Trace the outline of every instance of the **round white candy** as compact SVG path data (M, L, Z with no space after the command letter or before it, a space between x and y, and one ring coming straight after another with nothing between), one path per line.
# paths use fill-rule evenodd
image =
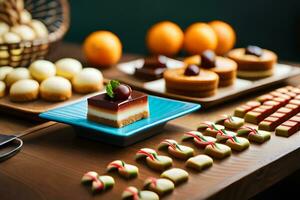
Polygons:
M48 29L46 27L41 21L37 20L32 20L29 25L30 25L30 26L34 31L36 35L37 38L44 38L48 37Z
M72 83L76 92L82 93L86 93L95 92L103 88L103 77L102 73L98 70L94 68L85 68L73 78Z
M39 83L37 81L29 79L24 79L26 80L20 80L14 83L10 88L10 95L18 95L30 93L34 93L38 92L39 88Z
M5 33L9 32L9 27L6 23L2 22L0 22L0 36L4 34Z
M21 38L18 34L11 32L6 32L8 33L4 33L2 37L4 43L13 44L13 43L17 43L21 42Z
M20 18L21 24L27 24L31 22L32 18L31 14L26 10L24 9L20 14Z
M27 79L31 79L31 76L29 70L26 68L20 67L15 69L6 76L6 82L7 86L10 86L15 82L19 80Z
M54 76L55 77L51 77L45 80L41 83L41 87L40 88L41 92L56 93L63 93L71 91L72 87L70 82L66 79L62 77Z
M59 60L54 64L56 65L57 75L60 76L64 77L71 80L72 78L82 70L82 65L78 60L71 58L64 58Z
M13 27L12 26L11 31L19 35L22 39L23 40L27 41L34 40L36 37L36 35L32 28L26 25L18 25Z
M2 66L4 67L0 67L0 81L4 81L6 77L9 73L13 71L13 68L9 66Z
M50 77L55 76L56 72L56 70L55 66L52 62L45 60L37 60L32 63L29 68L30 73L33 78L40 82Z
M72 94L72 88L71 84L69 80L62 77L55 76L47 79L42 82L40 88L40 96L44 99L50 101L61 101L66 100L70 98Z

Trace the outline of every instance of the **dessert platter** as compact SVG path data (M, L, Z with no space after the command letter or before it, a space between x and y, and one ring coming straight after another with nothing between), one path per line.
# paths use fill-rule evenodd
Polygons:
M83 68L81 63L75 59L71 58L63 58L53 63L47 60L38 60L33 62L28 69L23 67L15 68L8 66L0 67L0 93L2 98L0 98L0 109L4 111L14 112L16 114L21 114L29 116L35 116L50 109L76 101L102 91L104 86L104 79L101 71L94 68Z
M112 79L106 86L106 92L104 92L73 104L50 110L39 115L41 118L73 125L77 127L76 131L81 136L121 146L126 146L148 137L161 131L166 122L199 109L201 105L147 95L141 92L133 90L128 85L122 84L118 81Z
M189 26L184 33L181 30L177 25L171 22L160 22L151 27L147 33L146 40L147 47L151 55L144 58L118 64L119 76L121 81L141 90L157 95L182 100L199 103L204 107L212 106L217 104L266 87L284 81L289 78L299 75L300 71L297 67L290 65L278 63L278 57L276 53L270 50L253 45L249 45L243 48L234 48L236 37L235 31L229 24L219 21L213 21L208 23L195 23ZM175 58L182 48L184 54L177 59ZM169 35L173 35L172 39Z
M209 57L210 51L203 52L204 56L190 56L182 61L162 56L136 60L118 64L117 68L121 71L120 80L138 89L158 95L171 98L193 102L200 103L205 107L209 107L217 104L249 93L255 90L261 89L274 84L282 82L289 78L296 76L300 74L299 68L289 65L276 63L276 55L270 51L264 50L265 57L271 57L273 60L264 57L260 58L249 54L245 56L243 54L248 48L252 48L252 45L245 49L235 49L228 53L228 58L217 56L212 67L205 63L204 67L200 64L204 57ZM199 72L192 76L184 73L186 69L195 68L200 65ZM160 64L162 59L165 64ZM153 64L155 59L157 65ZM193 84L199 85L195 88ZM253 64L256 68L251 67ZM188 79L190 83L186 83Z

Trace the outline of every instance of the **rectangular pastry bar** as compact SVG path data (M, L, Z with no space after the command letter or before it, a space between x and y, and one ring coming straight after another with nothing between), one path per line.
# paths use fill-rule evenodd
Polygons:
M288 103L288 100L287 100L280 98L273 98L275 99L271 100L265 102L260 106L256 108L251 111L246 113L245 117L245 121L251 123L255 124L259 124L262 121L267 117L273 113L278 109Z
M279 109L261 122L259 124L259 129L269 131L274 131L276 127L280 125L282 123L287 120L291 117L295 115L299 112L300 112L300 101L298 100L292 99L286 106Z
M281 136L287 137L295 133L300 130L300 113L298 113L298 114L294 116L276 128L275 133L276 135Z
M287 99L291 99L295 97L296 95L300 94L299 88L294 87L290 86L285 86L287 87L283 87L276 90L267 94L261 96L257 98L257 102L258 101L262 103L266 101L272 100L277 97Z
M88 119L94 121L116 127L122 127L143 118L147 118L149 116L148 99L147 95L143 93L136 91L132 91L131 97L126 100L113 101L107 97L106 93L100 94L96 96L92 97L88 99Z
M260 102L256 101L251 101L247 102L247 103L236 108L234 112L234 116L242 118L244 118L245 114L250 111L257 107L258 107L262 104Z

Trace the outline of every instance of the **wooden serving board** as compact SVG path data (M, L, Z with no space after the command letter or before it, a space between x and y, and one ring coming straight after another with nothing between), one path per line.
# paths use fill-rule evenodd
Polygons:
M0 98L0 112L7 112L12 114L31 117L35 117L39 114L58 107L68 105L66 104L74 103L81 100L97 94L102 92L104 91L99 91L101 92L92 93L85 95L74 93L73 93L71 98L69 100L60 102L51 102L40 99L40 98L34 101L28 102L14 102L10 101L9 96L9 95L4 96L6 97Z
M9 96L8 94L0 99L0 112L5 112L16 115L23 116L36 119L40 119L38 117L39 114L55 108L67 105L90 97L98 94L104 92L105 89L101 90L102 91L86 94L81 94L73 92L71 98L65 101L57 102L52 102L46 101L40 98L34 101L26 102L14 102L10 101ZM109 80L105 78L104 77L103 83L106 84Z
M214 96L202 98L185 96L166 92L164 79L161 79L153 81L144 81L137 78L133 76L135 69L143 66L143 59L136 60L124 63L120 63L117 67L121 74L118 78L119 80L132 86L138 89L160 96L181 100L193 102L202 104L203 107L208 107L216 105L223 102L227 100L233 99L238 97L258 90L284 81L289 78L296 76L300 74L300 68L294 66L283 64L276 64L275 69L274 75L270 77L265 78L256 80L249 80L238 78L237 79L234 85L219 88L217 92ZM167 64L168 68L178 68L184 64L180 61L168 58Z

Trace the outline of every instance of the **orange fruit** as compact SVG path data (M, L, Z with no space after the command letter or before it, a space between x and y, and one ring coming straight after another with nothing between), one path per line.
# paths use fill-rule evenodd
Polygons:
M183 42L184 35L183 32L180 27L176 24L172 22L168 21L164 21L156 24L151 27L148 31L146 37L146 44L149 51L154 54L159 54L169 56L173 56L179 52L182 46Z
M214 31L208 24L199 22L191 25L186 29L184 39L184 47L187 52L192 55L197 54L201 54L203 51L208 50L215 50L217 46L217 42L218 42L216 33Z
M209 23L209 24L214 30L217 36L218 40L218 44L216 50L215 50L217 54L222 55L223 55L233 48L235 44L236 40L236 35L234 29L228 24L222 21L217 21L217 20Z
M122 45L119 39L114 33L107 31L96 31L89 35L85 40L83 46L83 51L87 61L93 65L99 65L99 67L107 67L117 63L121 57L122 55Z

